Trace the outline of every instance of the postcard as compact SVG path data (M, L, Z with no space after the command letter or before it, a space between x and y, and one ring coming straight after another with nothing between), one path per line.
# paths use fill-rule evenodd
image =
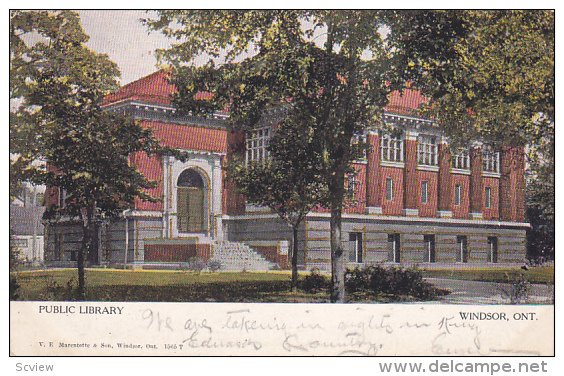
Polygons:
M554 73L555 22L553 10L10 10L10 356L555 356L554 265L555 232Z

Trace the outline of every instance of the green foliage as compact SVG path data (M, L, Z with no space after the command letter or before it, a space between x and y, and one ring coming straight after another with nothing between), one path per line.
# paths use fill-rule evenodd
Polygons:
M136 197L152 200L144 191L153 185L128 163L130 155L140 152L150 154L176 152L161 148L148 129L143 128L133 121L122 116L102 109L101 104L104 95L117 88L119 72L116 64L109 60L107 55L94 52L86 46L88 38L81 26L78 13L70 11L12 11L10 15L11 34L10 90L13 107L10 118L10 151L15 157L11 166L17 181L30 180L36 183L66 189L68 199L64 208L48 215L62 214L79 217L83 209L96 210L98 215L112 216L127 207ZM47 160L53 168L46 170L44 166L35 167L30 164L37 159Z
M43 296L41 300L58 301L72 301L81 300L77 290L77 282L75 278L69 279L64 285L58 282L52 278L48 278L45 282L45 288L43 292Z
M501 288L502 295L508 300L510 304L525 304L529 303L531 288L531 284L528 280L524 273L517 273L510 276L506 274L506 280L510 283L509 287Z
M212 272L216 272L220 270L222 268L222 264L221 261L213 259L211 260L209 260L207 264L208 269Z
M314 138L310 127L305 121L301 122L294 116L290 116L281 123L270 140L268 148L269 158L259 161L250 161L246 163L237 159L230 167L229 177L236 183L239 191L244 194L248 202L268 207L275 211L284 220L291 226L298 226L307 213L317 205L325 203L328 195L327 186L323 176L318 168L321 158L318 139Z
M306 275L303 280L300 281L299 286L303 291L310 293L316 293L320 292L325 291L330 287L330 281L324 276L320 272L318 268L313 268L310 272L310 274Z
M352 138L368 126L378 126L389 93L398 86L399 73L392 62L391 46L385 43L381 31L384 19L382 11L311 11L299 10L253 11L159 11L156 19L145 21L149 29L159 31L177 41L171 48L160 52L162 59L173 66L173 83L179 88L174 101L179 110L201 115L227 109L234 128L252 128L271 115L263 116L266 111L283 109L290 120L304 129L299 133L312 141L313 152L307 153L305 165L314 166L319 175L306 171L309 183L327 187L326 206L331 209L331 232L340 234L341 214L346 196L345 175L352 173L350 165L358 156L359 149L352 146ZM331 238L331 254L337 269L333 271L334 288L331 300L344 300L344 264L338 235ZM197 67L194 63L194 58L204 53L211 57L207 64ZM301 188L292 191L294 198L283 197L283 202L303 204L296 194ZM207 101L197 100L200 92L212 93ZM252 176L258 177L262 171L258 166ZM319 199L320 188L310 192ZM281 183L296 183L292 178ZM276 163L271 170L280 171Z
M17 279L14 275L10 275L9 284L9 297L10 301L17 300L18 300L20 296L18 291L21 287L17 280Z
M527 235L528 258L534 261L538 261L554 259L555 245L555 177L554 152L554 140L551 141L552 147L548 145L540 145L529 153L535 157L530 159L529 164L531 172L527 176L527 207L526 216L531 225Z
M537 144L542 139L549 138L553 131L549 125L554 121L554 12L546 10L448 11L418 11L390 11L389 23L391 32L389 36L390 41L398 47L397 58L405 68L405 75L434 100L427 112L435 117L453 139L465 142L474 139L484 139L498 144L513 145Z
M187 271L195 272L195 273L199 274L208 266L206 262L200 258L198 257L192 257L186 263L182 264L182 268Z
M92 243L95 219L115 216L132 204L136 198L154 201L145 191L154 185L129 164L129 158L137 153L152 155L168 153L179 155L176 151L161 147L150 130L123 116L103 109L101 105L104 96L118 87L119 68L107 56L90 50L85 44L88 40L76 11L12 11L10 15L10 76L11 113L10 120L10 151L14 156L11 166L11 174L18 181L27 180L66 190L66 201L63 207L52 206L45 213L46 218L55 220L63 216L82 220L83 232L82 243L78 255L79 295L84 295L84 256ZM49 167L31 165L37 159L47 160Z
M14 246L12 240L13 235L10 229L9 240L9 270L10 274L9 281L9 292L10 300L17 300L19 296L18 292L20 285L17 280L17 271L22 262L20 257L20 253L17 247Z
M424 281L422 273L415 269L391 267L387 268L380 266L369 266L362 269L358 268L346 270L345 281L347 291L353 294L357 293L386 294L409 296L424 300L432 299L441 294L442 292L433 287L430 283Z
M44 139L42 134L50 132L51 123L49 114L43 112L44 109L51 113L56 113L59 118L77 118L91 110L109 90L117 88L116 78L119 73L116 65L104 55L95 53L84 46L89 37L83 32L77 12L69 11L10 11L10 97L11 101L10 124L10 151L12 155L11 174L15 178L14 182L31 179L36 169L31 163L43 155ZM56 104L66 104L66 109L62 106Z

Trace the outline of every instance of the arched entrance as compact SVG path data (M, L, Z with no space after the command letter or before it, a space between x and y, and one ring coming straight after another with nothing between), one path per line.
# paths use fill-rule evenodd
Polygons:
M187 169L182 172L178 178L177 183L177 228L180 233L191 233L206 232L206 217L207 219L205 200L205 186L204 181L200 173L193 169Z

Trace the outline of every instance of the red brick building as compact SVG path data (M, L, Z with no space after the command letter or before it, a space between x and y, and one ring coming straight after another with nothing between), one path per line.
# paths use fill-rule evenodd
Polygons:
M369 128L363 136L372 147L364 159L354 163L358 172L351 184L355 189L356 206L347 208L343 217L344 242L349 250L349 260L353 265L382 262L410 264L518 263L524 261L526 249L525 235L528 224L524 222L524 150L517 148L494 150L482 143L473 143L466 148L452 152L440 129L433 122L415 115L415 111L425 99L415 90L408 90L402 95L393 92L383 120L399 129L392 136ZM290 229L274 214L264 208L248 205L232 184L226 181L224 167L239 136L229 130L225 122L226 114L217 113L212 120L178 114L171 104L170 95L176 89L167 81L164 72L157 72L123 87L104 101L107 109L128 114L139 120L143 126L152 128L156 137L164 144L187 152L191 157L184 163L171 157L149 158L141 154L131 156L131 163L158 185L149 192L161 201L154 203L139 201L119 219L99 226L98 254L90 261L96 263L133 263L142 265L186 262L194 257L218 259L227 268L261 269L275 266L286 268L291 238ZM329 213L321 210L309 214L299 232L300 263L305 267L329 268ZM69 223L47 226L46 259L54 263L69 263L75 259L77 231ZM260 159L266 157L266 148L277 114L270 114L245 141L247 159ZM49 203L59 204L59 189L49 188L46 196Z

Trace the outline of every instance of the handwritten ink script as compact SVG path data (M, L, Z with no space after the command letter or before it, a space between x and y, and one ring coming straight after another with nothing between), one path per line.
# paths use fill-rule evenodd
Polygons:
M169 303L165 304L137 303L121 303L118 315L91 315L97 318L88 322L79 303L73 303L76 309L60 307L52 311L26 306L34 302L24 302L11 321L12 333L25 332L30 319L37 323L34 330L26 334L30 339L11 342L33 352L24 355L56 354L76 355L286 355L290 356L335 355L356 355L367 356L390 355L445 355L449 356L512 355L549 355L553 354L554 318L554 306L499 306L488 308L489 312L481 312L479 307L440 305L348 305Z
M386 347L402 338L427 338L429 345L429 353L435 355L487 355L492 349L482 347L482 331L478 323L464 320L461 315L440 316L430 319L419 319L415 317L402 321L394 320L391 314L379 314L359 312L355 315L325 322L320 322L314 318L309 319L307 310L299 315L301 319L288 321L282 316L276 315L267 316L254 314L251 309L244 309L227 311L221 321L211 323L207 318L197 318L189 315L185 317L179 316L174 318L162 315L158 310L147 308L142 313L146 331L170 332L183 339L177 344L179 350L234 348L243 349L258 353L265 349L264 339L283 353L290 355L330 354L335 355L377 355Z

